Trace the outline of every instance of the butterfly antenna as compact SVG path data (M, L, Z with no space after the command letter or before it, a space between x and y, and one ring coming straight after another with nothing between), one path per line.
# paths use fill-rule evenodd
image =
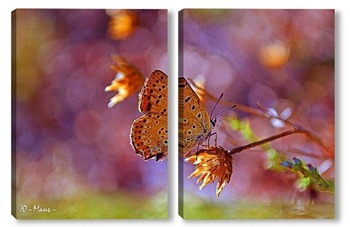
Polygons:
M236 104L234 104L234 105L224 110L223 110L215 115L214 118L216 118L216 117L224 112L228 111L228 110L232 109L238 105Z
M221 93L220 97L219 97L214 106L212 110L210 115L210 119L212 119L212 116L215 109L219 102L223 96L223 93Z
M215 127L216 122L216 118L215 117L213 118L212 116L215 109L219 102L223 96L223 93L221 93L220 97L219 97L214 106L211 112L210 117L210 121L213 127L214 125Z

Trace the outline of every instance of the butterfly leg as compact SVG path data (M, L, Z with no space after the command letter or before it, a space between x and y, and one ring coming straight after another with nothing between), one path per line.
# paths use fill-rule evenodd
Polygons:
M213 136L215 136L214 140L215 144L215 147L217 147L217 133L215 132L211 133L210 133L208 137L208 150L210 147L210 138Z
M196 157L196 162L199 154L199 150L200 142L197 143L196 153L195 151Z
M216 148L217 146L217 133L215 132L212 134L215 135L215 140L214 138L215 146Z

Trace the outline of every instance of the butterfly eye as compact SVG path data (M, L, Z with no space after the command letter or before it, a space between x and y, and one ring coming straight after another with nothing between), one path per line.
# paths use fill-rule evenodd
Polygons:
M215 127L217 120L217 118L214 118L210 120L211 123L213 127Z

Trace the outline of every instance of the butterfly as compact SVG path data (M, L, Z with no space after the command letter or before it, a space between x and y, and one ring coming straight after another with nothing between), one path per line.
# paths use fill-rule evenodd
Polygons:
M198 146L208 139L211 134L211 130L215 127L215 119L211 120L209 115L204 105L184 77L180 77L178 86L179 90L179 99L178 103L179 107L179 146L181 155L186 156L196 145Z
M166 159L168 151L168 120L167 116L168 82L168 76L160 70L156 70L147 77L139 95L139 101L138 105L139 111L144 114L135 120L131 126L130 137L130 141L131 145L137 154L143 156L145 160L156 158L157 161Z

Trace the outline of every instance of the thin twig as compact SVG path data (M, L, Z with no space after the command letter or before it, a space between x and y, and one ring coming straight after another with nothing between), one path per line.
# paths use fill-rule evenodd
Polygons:
M259 146L261 145L272 141L289 135L297 133L302 133L304 134L309 132L306 132L302 129L296 128L298 127L294 127L289 130L283 132L272 136L262 140L247 144L247 145L242 146L235 148L230 151L229 150L229 154L233 155L233 154L241 152L243 150L249 149L253 147Z
M296 133L302 133L296 128L291 128L290 130L286 131L283 132L272 136L262 140L247 144L248 145L241 146L233 149L228 152L232 155L238 153L244 150L249 149L253 147L259 146L266 143L270 142L276 139L290 135Z

